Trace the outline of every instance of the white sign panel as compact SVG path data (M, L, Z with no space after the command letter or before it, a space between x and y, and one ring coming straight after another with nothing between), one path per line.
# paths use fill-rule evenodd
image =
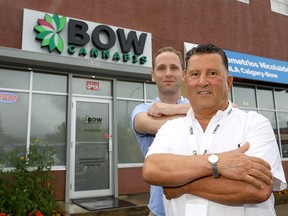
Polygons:
M152 58L151 33L144 32L91 22L63 16L56 14L58 13L51 14L43 12L26 9L24 9L23 25L22 48L24 50L45 53L49 53L52 55L58 55L76 58L80 58L95 62L108 62L112 63L148 67L152 67Z

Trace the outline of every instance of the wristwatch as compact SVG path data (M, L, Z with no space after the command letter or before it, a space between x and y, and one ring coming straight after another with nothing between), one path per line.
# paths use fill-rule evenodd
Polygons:
M213 176L214 178L218 178L219 176L218 170L218 166L216 165L218 165L219 157L215 154L211 154L208 158L208 162L211 164L212 168Z

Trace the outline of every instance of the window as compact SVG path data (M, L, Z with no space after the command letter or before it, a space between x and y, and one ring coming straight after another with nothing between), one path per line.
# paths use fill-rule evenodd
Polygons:
M66 120L67 98L67 75L50 74L13 70L8 70L0 69L0 92L1 96L0 105L0 152L8 152L13 149L17 149L21 152L25 152L30 144L48 145L55 147L56 152L55 159L55 166L64 166L66 163L66 138L67 124ZM33 85L30 84L33 79Z
M72 81L72 87L73 85L72 92L74 94L80 94L98 96L111 96L112 94L112 88L111 81L104 80L100 80L83 78L79 78L75 77Z
M30 74L29 72L19 71L10 70L0 69L0 87L3 88L15 88L23 90L27 90L29 89L30 79Z
M249 0L238 0L236 1L242 2L248 4L249 4Z
M288 112L280 112L278 113L279 117L279 125L281 145L282 154L284 158L288 158Z
M66 142L67 138L66 134L67 128L66 114L67 104L67 77L66 75L39 73L33 72L33 85L32 89L31 106L31 117L30 140L30 144L37 144L45 146L46 145L53 146L56 152L54 165L59 166L64 166L66 163Z
M39 94L33 94L32 98L31 121L30 143L46 146L45 145L53 146L56 152L55 159L55 165L66 165L66 133L67 129L66 116L66 112L67 100L66 96L59 95Z
M256 98L255 89L254 87L246 86L235 85L233 88L234 103L235 103L240 107L249 109L252 108L256 108Z
M259 107L265 109L274 109L274 105L273 92L271 88L270 89L262 88L258 88L257 91Z
M131 115L133 110L140 102L131 101L127 100L121 100L117 101L117 119L118 125L117 123L118 145L118 162L119 164L136 163L143 163L143 156L141 151L140 146L137 140L133 128L132 130L131 121Z
M271 10L274 12L279 13L284 15L288 15L288 0L270 0L271 6Z
M258 112L270 120L271 125L275 134L276 140L279 146L279 151L283 158L288 158L288 102L288 89L277 89L277 88L249 85L245 85L236 83L232 86L233 98L233 102L237 104L240 109L247 111L253 110Z
M276 137L277 142L279 143L278 133L277 129L276 120L276 112L268 111L264 111L260 110L259 113L266 117L268 119L269 119L270 122L273 129L274 133Z
M141 149L131 125L131 115L134 108L139 104L148 101L154 100L157 96L157 88L155 84L150 83L119 81L117 81L117 88L116 92L117 96L117 117L118 157L118 163L122 166L133 166L130 164L142 164L144 159Z
M118 81L117 84L117 97L128 98L134 98L143 99L144 97L144 87L143 83L128 82L122 81Z
M53 74L35 73L33 73L33 90L36 91L50 91L54 92L67 93L67 77L65 76L61 76Z
M288 98L288 90L283 90L279 89L281 90L276 89L275 91L276 103L277 109L282 110L287 110L288 112L288 102L287 104Z
M26 148L27 137L28 113L28 106L29 100L28 93L23 93L8 91L10 92L5 92L1 91L0 94L5 95L4 93L8 93L16 98L13 103L11 101L10 103L0 102L0 152L9 152L13 149L17 149L21 152L24 152Z
M155 86L155 82L154 84L146 84L147 99L152 100L154 100L158 95L158 89L156 85Z

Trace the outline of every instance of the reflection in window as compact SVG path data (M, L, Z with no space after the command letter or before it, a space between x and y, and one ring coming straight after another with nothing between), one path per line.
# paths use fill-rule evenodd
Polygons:
M276 137L277 144L278 142L279 144L279 139L278 134L276 120L276 113L273 111L259 111L259 113L266 117L270 122L273 130Z
M288 112L278 112L279 125L280 135L281 142L282 154L284 158L288 158Z
M275 89L275 95L276 105L278 110L287 110L288 112L288 90L283 90Z
M127 98L131 98L142 99L144 98L144 90L143 83L128 82L122 81L118 81L117 84L117 89L116 91L117 97Z
M1 102L0 105L0 152L9 152L13 149L17 149L22 152L26 150L27 134L28 110L28 93L8 92L17 96L17 100L12 103L7 103Z
M19 71L13 70L0 69L0 88L15 88L19 89L28 90L30 82L29 83L30 77L30 72Z
M148 84L147 82L146 87L146 91L147 93L146 98L149 100L154 100L158 95L158 89L156 85L157 84Z
M75 191L107 189L109 188L109 175L110 171L109 166L110 159L109 148L109 103L94 103L82 101L77 101L76 110L75 152Z
M266 117L270 122L272 127L275 132L277 128L276 119L276 115L274 111L259 111L259 113Z
M239 107L243 107L243 108L247 107L252 108L256 108L256 102L255 89L254 87L246 86L234 85L233 89L234 97L235 101L233 102L236 103Z
M33 73L33 90L40 91L47 91L54 92L67 93L67 76L65 75L46 74L42 73Z
M66 132L67 128L66 115L66 111L67 101L66 96L61 96L41 94L33 94L32 99L31 125L30 143L36 143L41 145L45 145L54 146L56 151L56 156L55 165L65 165L66 161Z
M131 115L134 108L135 107L139 104L139 102L127 101L119 101L118 99L117 104L118 109L117 111L118 123L117 127L118 137L118 163L143 163L143 156L141 151L140 146L137 140L134 132L131 126Z
M272 89L258 88L257 91L259 106L261 108L270 109L274 109L274 104L273 93Z

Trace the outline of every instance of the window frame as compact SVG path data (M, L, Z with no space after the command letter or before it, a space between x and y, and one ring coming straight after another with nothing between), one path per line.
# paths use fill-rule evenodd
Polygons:
M278 13L283 15L288 16L288 0L270 0L271 10L273 12Z

